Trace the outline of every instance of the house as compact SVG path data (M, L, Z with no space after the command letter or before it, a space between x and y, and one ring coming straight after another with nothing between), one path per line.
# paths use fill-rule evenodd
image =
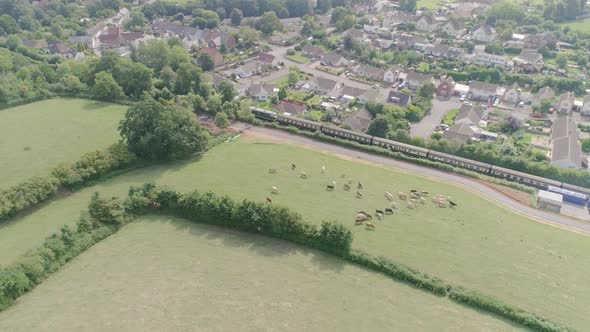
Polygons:
M471 38L474 40L485 43L489 43L495 41L498 37L498 33L490 26L486 24L484 24L477 26L471 33Z
M578 141L578 135L575 121L571 117L567 116L565 117L561 117L555 120L552 126L551 143L552 147L551 152L551 165L560 168L581 168L583 162L582 158L581 147Z
M216 73L210 73L211 79L211 83L214 88L217 88L221 82L226 81L235 86L235 83L231 81Z
M367 36L364 30L356 29L349 29L343 33L343 37L348 37L357 42L361 42L367 38Z
M345 85L343 85L341 90L337 98L335 99L339 99L345 102L346 102L350 101L362 95L366 90L360 88L352 87Z
M216 29L207 29L205 30L198 30L196 35L201 44L204 44L211 48L220 48L223 44L228 50L234 47L236 42L235 38L229 33Z
M483 107L479 106L475 106L470 104L462 104L457 115L455 119L455 124L463 124L479 126L482 125L485 120L486 113Z
M392 83L398 81L402 68L398 66L393 66L384 71L383 81L385 82Z
M453 94L455 82L452 76L448 76L442 80L437 86L436 89L436 95L444 98L448 98Z
M401 11L390 11L386 12L385 11L385 15L383 19L382 26L386 28L390 28L390 29L402 24L407 24L415 21L415 16L410 13Z
M506 89L503 96L502 97L502 101L506 103L508 103L514 105L518 104L521 100L522 89L520 87L518 83L514 83Z
M320 59L324 55L324 51L320 48L312 45L310 44L306 44L301 51L301 55L312 59Z
M360 104L364 104L368 102L377 103L381 103L381 104L385 103L386 99L386 96L384 96L378 87L372 87L360 95L359 95L357 99Z
M158 35L162 37L167 38L174 36L182 39L198 35L199 29L179 24L166 22L162 20L156 20L151 26L152 30Z
M306 112L306 104L303 102L288 99L284 99L274 106L273 109L277 113L289 115L297 115L302 114Z
M411 103L412 99L412 98L411 94L407 94L402 92L391 90L388 97L386 102L402 107L406 107Z
M75 49L74 49L68 45L62 42L48 42L48 47L50 54L59 55L64 57L68 59L71 59L75 57L76 53L77 53Z
M224 63L224 59L223 55L216 49L207 47L202 49L201 48L201 52L208 54L213 61L214 65L214 67L218 67L222 65Z
M465 28L462 22L456 19L451 19L446 23L439 29L448 35L453 37L457 37L463 35L465 31Z
M532 105L536 106L541 104L543 100L551 100L554 98L555 94L554 90L550 87L547 86L540 89L535 97L532 102Z
M434 83L434 79L431 75L419 73L413 71L409 71L411 72L408 72L406 77L406 81L408 84L408 88L412 90L416 90L423 86L424 84L429 83Z
M337 84L337 82L333 80L327 78L321 77L317 77L312 78L309 83L310 89L314 90L317 93L323 95L328 94L333 90L334 90Z
M472 139L477 137L477 133L472 127L467 124L463 123L456 123L449 128L445 131L443 133L442 137L447 140L462 144L467 142Z
M504 56L485 53L477 53L473 59L473 62L477 64L488 66L496 66L503 67L507 65L508 63L508 58Z
M476 100L490 102L496 96L496 92L498 88L497 84L488 83L475 80L471 82L470 87L471 99Z
M262 73L263 69L263 65L260 63L256 61L252 61L239 67L234 70L234 72L237 76L242 78L246 78Z
M565 113L570 113L573 109L575 100L575 96L573 92L568 91L561 94L558 99L556 108L558 112Z
M396 44L398 49L402 50L412 48L414 48L416 44L424 45L428 43L428 39L426 37L417 35L407 34L401 34L396 40Z
M344 67L348 65L348 60L341 55L337 53L331 53L326 55L325 55L322 60L329 66L338 68L339 67Z
M459 17L469 18L473 16L475 14L480 11L483 6L484 5L474 2L462 2L457 4L456 8L454 8L453 14Z
M558 41L556 37L550 32L544 32L537 34L531 34L526 36L523 41L524 47L537 50L542 47L546 45L550 46L554 46Z
M543 60L543 56L534 49L522 49L520 55L513 59L515 65L522 71L528 73L541 72L544 63Z
M264 101L270 99L274 94L274 86L270 84L260 83L254 83L249 86L247 90L247 95L251 98L257 101Z
M99 47L101 50L106 49L114 49L128 46L132 45L135 41L144 38L144 32L124 32L123 28L119 26L111 26L106 29L105 33L101 34L98 39L99 41Z
M589 94L585 96L583 100L583 105L580 111L581 114L586 115L590 115L590 94Z
M438 28L440 23L434 16L427 14L428 15L424 15L417 20L415 24L416 28L420 30L431 32Z
M384 77L384 71L383 69L364 64L362 64L357 68L356 73L357 75L377 81L382 81Z
M374 117L371 113L364 108L362 108L354 114L350 116L344 120L344 124L348 125L351 129L364 132L368 129L370 123Z
M278 60L275 56L268 53L260 53L257 59L257 61L263 64L272 68L276 67L278 64Z

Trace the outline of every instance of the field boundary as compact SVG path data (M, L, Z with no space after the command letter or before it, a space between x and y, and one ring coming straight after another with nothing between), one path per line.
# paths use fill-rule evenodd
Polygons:
M494 315L533 330L550 332L575 331L569 327L500 301L484 294L458 286L382 257L375 257L360 251L350 249L353 239L352 232L343 225L325 221L319 226L304 221L300 214L283 207L245 200L238 202L227 196L219 196L211 192L203 193L196 192L184 193L147 183L140 187L130 187L127 199L123 203L117 198L103 199L96 192L91 198L87 212L82 214L75 229L64 226L59 233L48 237L41 247L26 254L10 266L0 268L0 312L12 305L16 299L42 282L46 277L95 244L113 234L136 217L149 214L169 215L200 223L205 223L246 232L260 234L316 249L336 256L346 261L383 274L393 279L462 304Z

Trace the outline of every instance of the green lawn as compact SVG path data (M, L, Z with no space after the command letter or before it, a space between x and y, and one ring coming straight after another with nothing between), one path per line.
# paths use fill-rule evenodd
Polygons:
M0 189L7 188L35 175L45 175L54 167L61 162L68 162L77 160L83 153L105 147L117 141L119 137L117 130L118 124L122 118L126 107L118 105L78 99L54 99L29 104L0 111Z
M301 64L306 63L309 61L310 61L310 59L304 56L303 57L299 51L298 51L293 55L287 55L285 56L286 58Z
M494 204L469 191L441 182L392 170L349 161L293 146L253 139L246 135L237 141L216 147L197 162L187 162L138 170L75 193L65 198L51 202L31 213L0 227L0 264L8 262L28 249L37 246L44 237L64 223L73 224L95 190L108 195L125 195L129 185L151 181L185 191L197 188L202 191L210 190L239 199L248 198L261 201L268 197L272 186L277 186L282 193L273 197L274 204L281 204L299 211L309 221L319 223L323 220L334 220L351 227L355 237L353 246L375 255L385 256L453 283L475 289L582 330L590 329L590 317L585 312L590 306L590 290L587 286L590 273L590 241L588 237L533 221ZM415 210L401 208L378 224L375 232L369 232L352 224L357 210L373 211L388 205L383 195L385 191L395 193L413 188L452 196L459 205L455 210L438 208L429 202ZM343 192L341 173L364 185L364 199L356 199L353 192ZM338 190L326 193L325 185L336 180ZM298 171L305 171L309 176L308 180L299 179ZM277 174L266 173L270 167L279 169ZM289 169L291 163L297 164L297 173ZM326 174L319 174L323 164L327 167Z
M434 10L440 8L441 4L444 1L438 0L418 0L416 8L420 8L424 7L428 9Z
M455 122L456 117L459 112L458 108L447 112L443 118L442 123L448 125L453 125Z
M565 23L561 23L558 25L566 26L570 27L573 30L585 33L590 33L590 19L583 19L585 20L573 21Z
M256 331L510 331L518 329L502 320L394 281L384 276L343 262L331 256L260 236L234 232L166 217L151 216L128 225L118 233L103 241L71 262L30 293L21 298L14 307L0 314L0 331L25 331Z

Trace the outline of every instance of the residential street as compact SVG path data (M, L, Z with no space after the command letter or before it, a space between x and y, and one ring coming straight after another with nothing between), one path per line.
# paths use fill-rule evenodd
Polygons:
M441 122L445 115L447 111L460 108L462 103L457 97L453 97L448 100L441 100L435 97L433 99L433 103L431 111L418 123L412 124L410 132L412 136L416 136L424 138L428 138L434 133L435 129Z
M477 192L483 196L511 209L516 212L527 216L539 222L551 224L557 227L563 228L590 235L590 223L569 218L565 216L552 213L534 208L523 204L495 190L491 187L481 182L468 177L441 171L435 169L380 156L340 146L318 141L297 135L278 130L260 127L251 126L241 123L236 123L233 127L247 132L248 131L280 138L312 146L327 151L359 159L366 160L387 166L398 168L435 178L449 181L464 187Z

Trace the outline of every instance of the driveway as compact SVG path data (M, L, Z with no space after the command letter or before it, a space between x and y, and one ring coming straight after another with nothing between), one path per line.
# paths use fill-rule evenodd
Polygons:
M424 138L428 138L434 133L435 129L441 122L448 110L459 109L462 104L457 97L452 97L447 100L441 100L435 97L433 101L432 109L420 122L412 124L410 132L412 136L416 136Z

